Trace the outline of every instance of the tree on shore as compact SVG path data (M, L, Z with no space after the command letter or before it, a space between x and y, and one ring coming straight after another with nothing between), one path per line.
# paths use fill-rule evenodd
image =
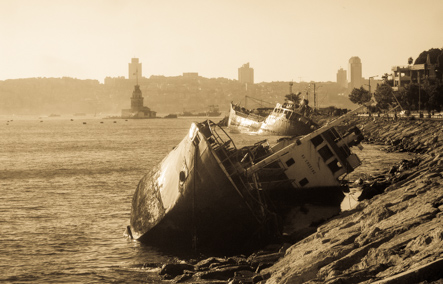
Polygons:
M386 83L382 83L381 85L378 85L376 90L374 93L374 97L377 103L377 106L382 109L389 109L393 107L398 105L398 103L393 90L391 86L390 85Z
M412 83L407 85L394 94L400 102L403 108L413 111L422 111L426 110L428 113L435 110L435 111L439 112L443 110L443 82L438 82L434 84L430 84L429 82L426 82L422 84Z
M443 49L433 48L427 51L423 51L415 60L414 65L427 63L429 54L429 60L431 64L435 64L435 75L432 79L426 75L422 77L421 82L411 82L403 86L397 91L394 92L392 88L394 81L388 79L389 75L387 74L383 75L384 83L377 86L374 96L377 101L377 105L382 109L388 109L399 102L404 109L414 111L418 110L423 111L425 110L429 112L435 110L439 112L443 109L443 87L441 66L443 66ZM410 58L410 63L412 63L414 59Z
M440 82L443 78L443 73L441 69L443 65L443 49L436 48L432 48L427 51L423 51L417 58L414 63L414 65L427 63L428 56L429 54L429 58L430 64L435 64L436 66L435 73L435 77L434 82L436 78Z
M372 96L371 95L368 90L365 90L362 85L362 87L358 88L354 88L350 94L349 93L349 97L350 101L356 104L362 105L370 101Z
M423 51L416 59L414 63L414 65L426 63L427 59L428 54L430 58L430 62L434 64L437 63L439 56L441 56L443 54L443 50L438 48L431 48L431 49L427 51Z
M443 83L439 82L436 84L427 84L429 83L424 84L424 89L427 95L428 95L427 108L428 111L437 110L435 111L439 112L443 110Z

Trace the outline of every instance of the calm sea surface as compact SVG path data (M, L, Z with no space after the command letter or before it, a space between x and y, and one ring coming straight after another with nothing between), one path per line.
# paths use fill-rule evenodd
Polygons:
M124 237L124 230L129 223L132 195L141 177L164 157L187 133L192 121L201 121L205 118L189 118L142 120L122 120L83 118L74 117L38 118L0 117L0 282L63 283L162 283L158 276L158 269L151 268L156 264L168 261L174 257ZM364 163L357 175L376 172L405 157L405 154L387 154L379 151L373 146L366 146L364 151L355 150ZM272 144L277 138L240 134L230 134L237 146L243 146L267 138ZM218 123L220 117L213 120Z

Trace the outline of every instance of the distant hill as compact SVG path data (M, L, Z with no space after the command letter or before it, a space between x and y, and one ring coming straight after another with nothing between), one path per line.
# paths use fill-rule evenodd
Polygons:
M87 113L120 114L121 109L130 108L130 98L136 82L122 78L107 78L106 83L101 85L97 80L83 80L64 77L62 78L37 78L15 79L0 81L0 114L18 114L48 115L52 113L61 114ZM285 95L289 93L289 82L264 82L246 86L238 81L222 78L187 77L179 76L174 77L152 76L148 78L143 78L138 81L144 98L144 105L160 113L179 113L185 111L197 112L206 111L209 105L218 105L221 111L227 113L231 101L244 105L246 96L257 99L255 100L249 99L247 108L255 108L260 106L257 100L268 102L273 106L277 102L283 103ZM334 106L340 108L355 108L341 88L335 82L316 82L317 103L319 107ZM293 84L293 93L302 92L302 97L309 93L310 106L313 106L313 89L308 83L302 82Z

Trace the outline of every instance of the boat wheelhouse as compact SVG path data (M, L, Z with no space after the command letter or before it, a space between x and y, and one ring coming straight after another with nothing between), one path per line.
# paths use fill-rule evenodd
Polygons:
M272 134L279 135L298 136L307 134L318 128L318 125L310 119L311 109L305 100L299 107L296 107L295 102L287 100L283 105L278 103L271 113L267 117L261 125L259 130L259 134Z

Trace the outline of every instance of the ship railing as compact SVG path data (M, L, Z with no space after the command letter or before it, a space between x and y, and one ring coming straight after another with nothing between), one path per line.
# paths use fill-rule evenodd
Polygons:
M223 153L226 158L230 160L232 153L236 151L236 147L233 141L227 133L217 124L211 121L210 120L208 124L211 134L211 146L214 151ZM224 134L227 138L228 139L223 139L218 133L215 128L221 129Z
M244 167L240 164L238 154L239 152L234 143L227 133L218 125L211 121L208 123L211 133L210 140L212 149L216 152L216 158L223 166L224 170L228 174L229 178L239 194L253 214L259 223L263 224L268 222L270 217L273 214L267 208L267 204L262 196L261 185L257 176L253 176L248 179L244 174ZM217 131L216 128L222 131L228 139L227 142L223 140Z
M239 175L243 173L243 168L239 161L238 153L240 152L235 145L233 141L223 128L216 124L211 121L208 121L208 124L210 132L210 136L207 136L207 139L210 144L212 149L215 153L217 157L220 161L230 177ZM227 139L223 139L218 132L219 129Z

